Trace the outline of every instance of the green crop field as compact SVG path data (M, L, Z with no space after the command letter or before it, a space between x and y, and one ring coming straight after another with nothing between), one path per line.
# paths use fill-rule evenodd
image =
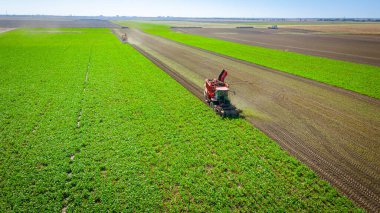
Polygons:
M145 32L182 43L225 55L264 66L325 83L335 86L354 91L371 97L380 98L380 67L343 61L336 60L325 58L278 50L236 43L202 36L182 33L171 30L169 25L155 24L144 22L116 21L115 23L131 27L139 28Z
M0 212L14 211L57 212L63 209L69 211L127 211L131 212L176 211L304 211L362 211L347 198L343 196L304 165L281 149L278 145L243 119L222 119L184 88L130 46L122 44L108 29L19 29L0 34L0 133Z

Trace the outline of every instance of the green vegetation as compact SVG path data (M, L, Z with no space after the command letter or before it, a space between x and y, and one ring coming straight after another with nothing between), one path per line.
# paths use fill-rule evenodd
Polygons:
M178 32L171 30L169 25L160 25L144 22L137 22L121 21L116 23L132 27L139 28L148 33L166 38L189 45L250 62L303 77L311 79L353 91L373 97L380 98L380 67L373 66L342 61L290 52L242 44L211 38Z
M20 29L0 35L0 112L0 212L15 211L57 212L64 208L70 211L153 211L214 211L218 210L249 211L359 211L349 199L343 196L304 165L281 149L277 144L242 119L222 119L175 81L159 69L130 46L121 44L108 29Z

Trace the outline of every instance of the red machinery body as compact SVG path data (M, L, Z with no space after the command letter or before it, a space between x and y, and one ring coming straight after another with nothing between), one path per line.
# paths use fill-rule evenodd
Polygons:
M205 82L205 91L207 94L208 99L212 100L216 100L215 95L216 91L229 91L229 85L226 83L219 81L215 79L206 79Z
M231 104L229 98L228 99L229 86L228 84L224 82L224 80L228 74L226 70L223 70L220 74L218 78L219 79L206 79L205 81L204 90L204 94L205 100L210 106L214 111L223 117L235 117L239 116L239 114L235 107Z

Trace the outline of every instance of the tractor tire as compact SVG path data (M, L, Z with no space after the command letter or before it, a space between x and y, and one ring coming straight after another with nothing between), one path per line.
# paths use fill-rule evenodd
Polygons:
M204 98L206 103L210 104L210 100L209 99L206 91L204 91Z

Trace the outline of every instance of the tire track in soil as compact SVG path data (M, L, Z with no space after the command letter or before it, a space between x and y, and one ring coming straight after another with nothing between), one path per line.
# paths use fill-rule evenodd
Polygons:
M167 60L168 58L205 78L219 74L219 68L227 68L230 72L229 80L232 88L238 94L231 97L232 101L238 105L248 106L249 110L253 109L254 115L245 118L270 137L279 143L283 148L313 169L316 173L336 187L362 207L372 212L377 212L380 208L380 190L379 157L376 153L380 153L380 101L375 99L336 87L295 76L229 57L181 44L162 38L150 35L134 30L127 30L129 41L135 48L202 100L202 88L194 84L194 79L188 79L185 73L179 70L175 70ZM351 148L351 145L355 148L363 148L365 155ZM159 58L165 56L165 62ZM352 157L349 153L355 153ZM374 160L368 163L368 159Z

